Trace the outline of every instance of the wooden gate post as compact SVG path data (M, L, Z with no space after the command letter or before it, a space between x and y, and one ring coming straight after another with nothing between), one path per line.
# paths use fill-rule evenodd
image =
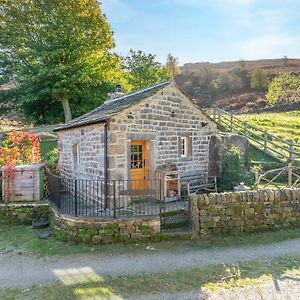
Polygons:
M288 166L288 188L291 188L292 186L292 174L293 168L292 163L289 163Z

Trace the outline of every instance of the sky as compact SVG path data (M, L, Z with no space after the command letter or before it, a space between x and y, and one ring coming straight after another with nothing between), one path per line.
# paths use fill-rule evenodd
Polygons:
M169 52L179 59L179 65L191 62L201 62L205 61L214 62L238 60L250 60L266 58L281 58L285 56L292 58L300 58L300 0L101 0L103 13L105 13L113 31L116 44L116 52L125 56L131 48L154 54L160 62L164 63Z

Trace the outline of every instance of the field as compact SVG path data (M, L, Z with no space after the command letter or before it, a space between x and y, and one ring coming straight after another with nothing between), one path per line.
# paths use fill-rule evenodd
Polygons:
M300 144L300 111L291 111L293 112L276 113L272 113L252 115L242 115L238 117L251 124L260 128L265 129L270 133L287 141L296 143Z

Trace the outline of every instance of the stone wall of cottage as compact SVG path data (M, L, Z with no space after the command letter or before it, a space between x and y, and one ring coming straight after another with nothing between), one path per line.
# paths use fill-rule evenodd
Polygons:
M58 131L59 165L62 176L69 178L103 180L104 178L104 124L96 124L62 131ZM75 164L73 154L73 145L78 144L78 165Z
M216 132L216 125L191 103L189 99L173 84L171 84L153 96L144 100L138 104L123 111L111 119L109 125L109 170L110 178L122 179L126 179L130 178L130 144L131 140L145 140L149 141L149 145L150 178L155 178L155 170L167 163L175 163L179 170L183 181L191 177L202 175L203 177L207 176L208 168L208 151L210 136ZM192 147L188 157L180 157L178 153L178 136L189 136ZM203 127L200 122L208 123Z
M191 199L191 219L192 229L194 237L199 235L224 234L233 234L241 232L252 232L272 230L288 227L300 226L300 189L283 189L279 190L259 190L239 192L219 193L214 193L203 195L192 194Z

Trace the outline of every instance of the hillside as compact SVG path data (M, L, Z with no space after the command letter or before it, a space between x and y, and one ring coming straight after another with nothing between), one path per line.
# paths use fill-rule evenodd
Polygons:
M300 59L281 58L283 59L266 59L251 61L238 61L214 63L205 62L195 63L187 63L181 67L181 74L175 78L176 81L182 89L195 99L198 104L203 107L210 107L213 105L228 110L233 110L238 111L242 110L247 111L251 109L264 107L266 104L264 96L265 90L252 90L250 84L251 73L256 69L262 69L268 75L269 80L280 73L289 72L296 74L300 74ZM214 83L217 81L222 84L222 88L216 90Z

